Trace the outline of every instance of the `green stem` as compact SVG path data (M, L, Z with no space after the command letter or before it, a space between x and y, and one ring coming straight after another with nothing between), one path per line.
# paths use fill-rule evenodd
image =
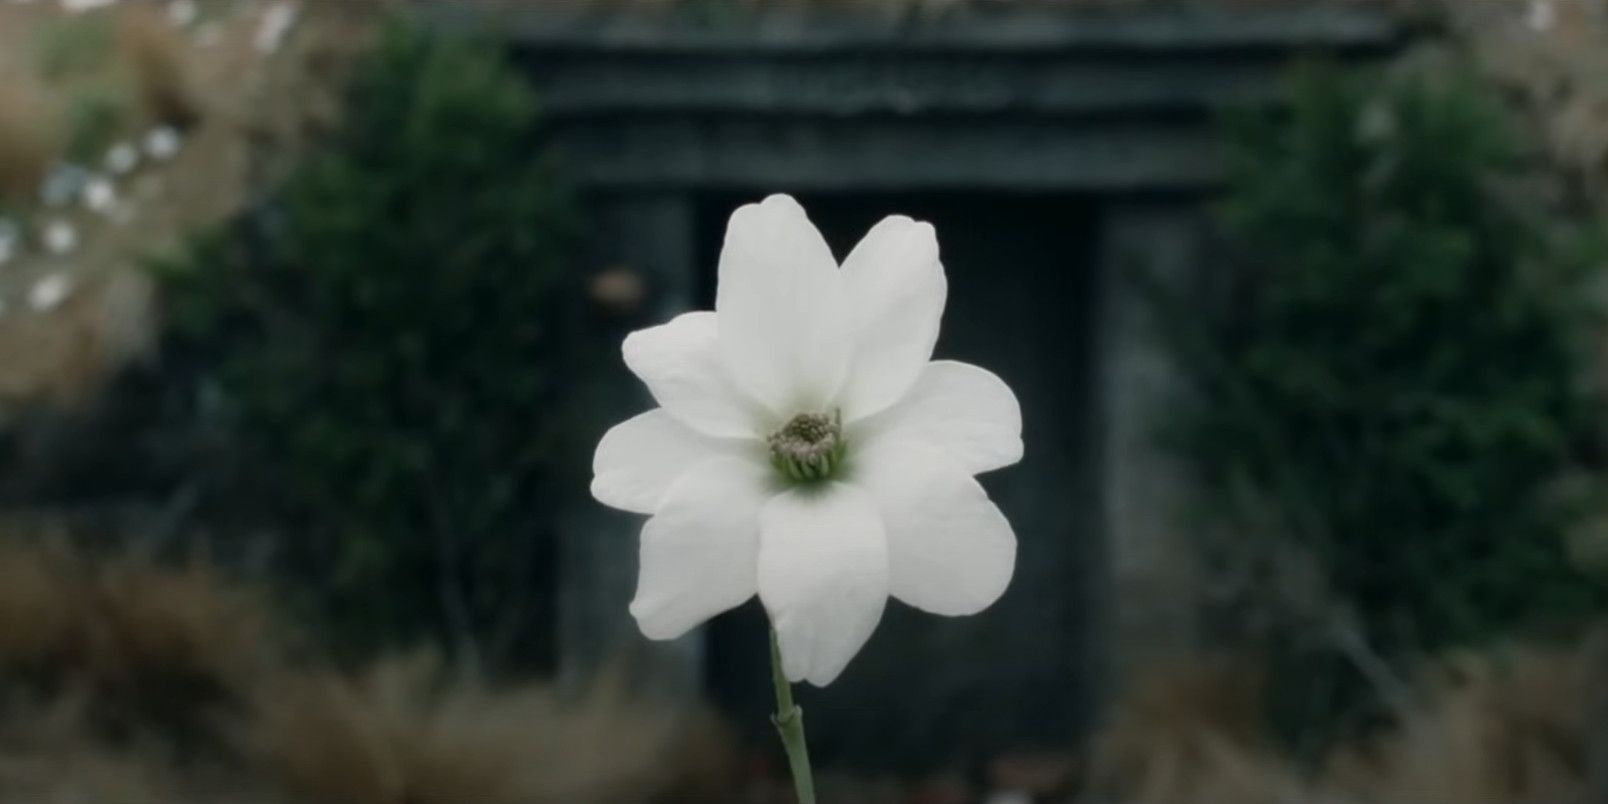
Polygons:
M813 781L804 729L802 711L793 701L791 686L783 671L776 635L772 630L770 637L770 647L772 674L777 702L777 712L772 719L778 731L788 758L799 804L816 804Z

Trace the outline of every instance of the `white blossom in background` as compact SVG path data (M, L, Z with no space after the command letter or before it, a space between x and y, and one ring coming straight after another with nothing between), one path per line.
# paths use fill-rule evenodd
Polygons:
M57 272L43 276L34 283L30 289L28 298L29 306L35 311L46 312L54 309L62 304L71 295L73 288L72 280L64 273Z
M46 251L53 255L59 256L68 254L76 250L79 241L77 230L69 221L61 220L55 220L45 224L43 238Z
M196 0L171 0L167 7L167 15L171 24L176 27L188 27L194 23L199 15L199 7Z
M1546 32L1552 30L1556 23L1556 9L1553 0L1531 0L1528 6L1526 17L1526 23L1531 30L1538 32Z
M196 43L202 47L213 47L222 39L222 26L216 22L207 22L199 26L196 32Z
M823 686L835 679L874 631L889 596L930 613L954 616L981 612L1003 593L1013 575L1016 545L1012 528L972 475L1013 464L1022 456L1020 409L1015 396L1000 378L980 367L931 359L948 290L933 226L898 215L875 225L839 266L822 237L793 198L777 195L739 209L730 218L719 263L715 310L689 313L625 338L624 362L646 385L660 406L618 425L603 437L594 456L593 496L611 507L651 515L642 531L639 583L630 611L648 638L671 639L757 594L770 617L786 677Z
M107 214L116 206L118 198L115 187L110 180L103 177L94 177L86 185L82 194L84 205L90 210L98 213Z
M120 142L109 148L104 161L106 169L114 175L127 175L138 167L140 159L139 150L132 143Z
M263 54L272 54L279 50L288 34L294 26L299 15L299 5L289 0L280 0L266 10L263 14L254 38L254 45L257 51Z
M120 0L61 0L61 7L66 11L70 13L80 13L114 5Z
M176 128L169 126L160 126L149 131L144 140L144 149L147 156L158 161L165 161L175 158L182 146L182 136Z
M40 201L46 205L53 207L64 207L78 200L91 175L89 171L82 166L70 163L60 163L53 166L45 176L40 189Z

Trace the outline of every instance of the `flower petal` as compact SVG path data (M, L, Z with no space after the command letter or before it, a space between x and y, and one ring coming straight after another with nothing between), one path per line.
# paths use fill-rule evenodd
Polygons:
M982 488L970 475L932 447L886 439L862 452L857 461L853 483L865 489L875 501L887 533L890 594L906 603L930 613L951 616L975 614L992 604L1006 590L1015 569L1016 540L1010 524Z
M655 513L668 489L691 467L705 459L735 452L737 445L702 435L683 425L662 409L654 409L614 426L601 439L594 455L591 491L596 499L608 506L637 513Z
M756 438L765 428L759 423L765 415L756 402L746 398L730 381L724 364L719 355L716 313L704 311L681 314L665 324L633 332L626 337L622 349L625 363L646 385L663 408L685 424L708 435L732 438Z
M785 195L772 195L759 204L744 205L731 215L720 257L716 306L720 324L719 347L734 380L746 391L785 417L804 410L820 411L834 398L847 369L849 334L843 323L841 276L829 247L796 201Z
M657 514L646 523L641 536L638 590L629 608L644 635L651 639L674 639L719 613L742 604L755 593L761 507L769 494L767 470L755 463L734 458L715 458L690 469L668 492Z
M906 396L888 410L850 426L850 440L865 443L887 438L922 443L937 448L970 475L1014 464L1022 458L1021 409L1013 392L998 376L982 368L953 361L933 361L926 366Z
M847 417L857 419L880 411L895 403L912 385L932 355L947 294L947 283L941 263L935 231L931 225L902 216L889 216L872 228L844 261L842 271L855 337L850 369L839 399Z
M872 501L864 491L840 482L817 488L796 488L771 499L760 513L759 594L775 630L785 675L792 681L806 680L821 687L835 679L870 636L880 619L888 593L887 543Z

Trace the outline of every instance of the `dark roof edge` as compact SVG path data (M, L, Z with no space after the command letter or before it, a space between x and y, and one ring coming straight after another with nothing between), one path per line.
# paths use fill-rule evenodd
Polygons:
M1399 22L1383 9L1360 0L1332 3L1228 7L1147 5L1125 8L1098 8L995 3L959 6L940 14L888 14L784 8L739 10L719 22L666 11L626 11L581 3L536 3L499 11L493 20L460 0L415 0L415 7L427 23L448 32L487 32L510 38L516 46L551 50L630 53L694 53L819 54L847 51L1067 52L1124 50L1142 52L1325 48L1366 49L1389 47L1404 35Z

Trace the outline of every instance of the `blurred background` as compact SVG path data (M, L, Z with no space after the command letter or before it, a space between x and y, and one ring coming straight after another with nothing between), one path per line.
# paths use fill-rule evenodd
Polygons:
M993 368L1021 397L1027 458L982 480L1021 540L1015 581L998 604L971 619L932 618L891 603L876 636L830 689L800 691L827 804L1560 804L1608 801L1608 12L1599 0L0 0L0 802L171 804L780 804L792 799L773 731L764 613L752 602L675 643L646 642L628 616L641 518L607 510L588 495L591 452L605 428L652 404L617 352L624 333L712 303L719 242L730 210L775 191L797 194L840 256L881 216L901 212L936 224L952 289L937 354Z

